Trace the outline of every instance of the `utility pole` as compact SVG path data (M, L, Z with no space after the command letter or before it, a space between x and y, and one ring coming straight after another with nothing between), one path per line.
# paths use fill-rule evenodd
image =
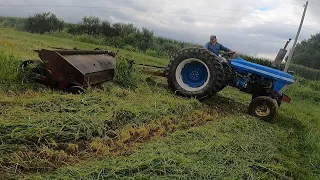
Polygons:
M297 41L299 37L300 33L304 20L308 5L308 0L304 6L305 7L302 18L300 24L295 40L289 55L288 58L284 71L287 72L289 67L289 65L293 56Z

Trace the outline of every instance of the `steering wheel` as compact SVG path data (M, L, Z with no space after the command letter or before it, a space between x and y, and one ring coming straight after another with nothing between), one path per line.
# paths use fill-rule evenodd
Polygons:
M227 58L225 59L230 60L235 53L236 52L224 52L222 55L222 57Z

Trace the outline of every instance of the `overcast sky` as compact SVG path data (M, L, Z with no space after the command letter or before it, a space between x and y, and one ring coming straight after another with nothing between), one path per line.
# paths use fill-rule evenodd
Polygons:
M300 22L303 10L303 6L306 1L300 0L195 0L97 0L57 0L53 1L47 0L0 0L0 16L14 16L25 17L32 14L42 12L51 12L68 22L79 22L83 16L93 15L113 22L119 22L132 23L139 27L146 27L151 30L153 30L155 35L169 37L179 40L204 44L208 41L209 36L213 34L217 36L219 42L235 51L252 55L274 59L280 48L284 46L285 42L290 38L294 39ZM320 0L313 0L309 5L304 24L299 40L306 39L320 31ZM291 48L293 39L288 47Z

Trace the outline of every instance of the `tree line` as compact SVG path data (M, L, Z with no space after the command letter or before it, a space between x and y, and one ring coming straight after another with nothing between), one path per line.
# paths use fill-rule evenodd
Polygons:
M293 63L302 65L308 67L316 69L320 69L320 33L315 34L317 35L312 35L310 39L304 40L297 44L292 61L293 61Z
M168 38L154 36L154 32L145 28L138 28L129 23L113 23L113 24L106 20L102 20L97 17L91 16L86 16L78 23L68 23L49 12L44 13L38 13L26 18L6 17L0 17L0 26L5 27L10 27L29 32L42 34L47 33L57 33L61 32L76 35L86 35L103 41L104 45L135 51L145 52L151 55L161 57L167 57L183 48L195 46L200 46L200 45L179 41Z

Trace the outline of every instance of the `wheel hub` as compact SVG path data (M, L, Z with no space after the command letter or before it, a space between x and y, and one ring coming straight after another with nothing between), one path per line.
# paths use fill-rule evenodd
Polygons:
M201 61L198 59L187 59L182 62L181 62L177 68L176 73L176 77L179 84L185 89L191 91L195 91L200 89L204 87L208 82L210 76L209 71L209 69L206 64Z
M255 111L257 115L264 117L269 115L271 111L269 107L266 105L261 105L260 107L259 105Z
M200 72L197 70L195 70L190 73L190 77L191 79L197 81L195 80L199 80Z

